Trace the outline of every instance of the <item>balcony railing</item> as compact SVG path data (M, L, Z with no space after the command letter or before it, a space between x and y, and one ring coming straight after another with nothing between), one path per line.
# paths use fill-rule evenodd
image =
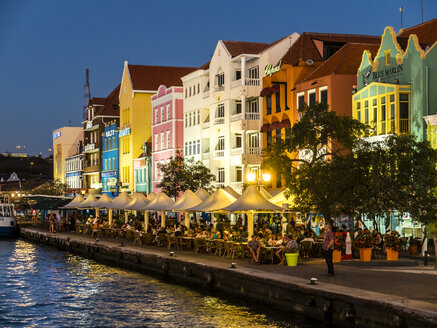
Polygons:
M205 160L210 159L210 155L209 151L204 153L203 154L203 159Z
M224 157L224 155L225 151L223 150L215 150L214 155L216 157Z
M245 81L245 85L252 86L259 86L260 84L260 79L252 78L246 78Z
M256 113L246 112L245 115L245 119L248 120L259 120L260 118L260 113Z
M261 153L261 148L259 147L248 147L248 153L251 155L260 155Z
M400 119L400 133L408 133L410 132L410 128L409 119Z
M243 116L242 117L242 113L237 113L239 114L235 114L231 115L231 120L232 122L242 120Z
M215 125L220 124L224 124L225 119L223 118L225 117L219 117L214 119L214 123Z
M218 85L214 87L214 92L216 92L223 91L224 89L224 85Z
M100 165L100 164L99 160L86 160L85 163L85 167L89 167L96 166Z

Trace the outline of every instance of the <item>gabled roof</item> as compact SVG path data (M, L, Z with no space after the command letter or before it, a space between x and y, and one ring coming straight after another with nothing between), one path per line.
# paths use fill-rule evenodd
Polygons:
M120 116L118 108L119 102L119 97L120 83L108 96L108 97L104 99L106 100L104 106L100 108L99 109L95 115L96 116L102 115L107 116Z
M282 58L282 64L297 65L300 60L306 60L310 59L314 61L323 61L323 53L320 53L316 45L316 41L321 41L324 43L345 43L349 42L366 43L379 43L381 38L378 36L356 35L352 34L343 34L321 33L317 33L303 32L288 51Z
M186 75L199 68L189 67L182 67L160 66L136 65L128 64L128 68L133 86L133 90L148 90L153 91L158 90L160 85L166 85L167 87L174 86L182 86L181 77Z
M377 53L379 48L379 44L351 43L347 43L339 50L308 75L303 81L308 81L332 74L352 75L356 75L362 59L362 55L365 50L369 50L372 55L372 59Z
M433 45L437 40L437 18L428 21L411 27L406 29L401 29L398 34L398 37L407 38L412 34L417 35L418 39L421 44Z
M90 99L89 98L88 106L103 106L105 104L106 100L106 98L94 97Z
M269 44L267 43L250 42L240 41L228 41L222 40L223 43L233 58L234 57L235 57L242 54L259 54L265 48L269 46Z
M199 67L199 69L205 70L209 69L210 63L210 61L208 61L208 62Z

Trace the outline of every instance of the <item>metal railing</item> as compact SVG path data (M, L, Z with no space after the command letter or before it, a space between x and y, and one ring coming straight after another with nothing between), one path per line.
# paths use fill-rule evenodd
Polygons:
M248 120L259 120L260 118L260 113L256 113L246 112L245 115L245 119Z
M224 152L225 154L224 150L215 150L214 155L216 157L224 157Z
M220 124L224 124L225 119L221 117L216 118L214 119L214 123L215 125Z
M224 89L224 85L219 85L214 87L214 92L216 92L223 91Z
M259 86L260 84L260 79L252 78L246 78L245 81L245 85L252 86Z
M261 152L261 148L259 147L248 147L248 153L251 155L259 155Z
M410 128L409 119L400 119L400 133L408 133L410 132Z

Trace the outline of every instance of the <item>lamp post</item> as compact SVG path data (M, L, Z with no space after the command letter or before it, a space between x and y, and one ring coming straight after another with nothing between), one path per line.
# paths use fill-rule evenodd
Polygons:
M266 172L262 173L263 174L258 174L251 172L247 174L247 180L251 183L255 183L255 180L257 180L256 182L256 186L259 191L260 189L260 187L263 186L262 181L267 182L271 181L271 177L270 173Z

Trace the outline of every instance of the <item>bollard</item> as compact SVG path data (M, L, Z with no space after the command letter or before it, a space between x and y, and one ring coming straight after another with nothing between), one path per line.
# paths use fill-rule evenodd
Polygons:
M428 251L425 251L424 254L424 266L427 266L428 264Z

